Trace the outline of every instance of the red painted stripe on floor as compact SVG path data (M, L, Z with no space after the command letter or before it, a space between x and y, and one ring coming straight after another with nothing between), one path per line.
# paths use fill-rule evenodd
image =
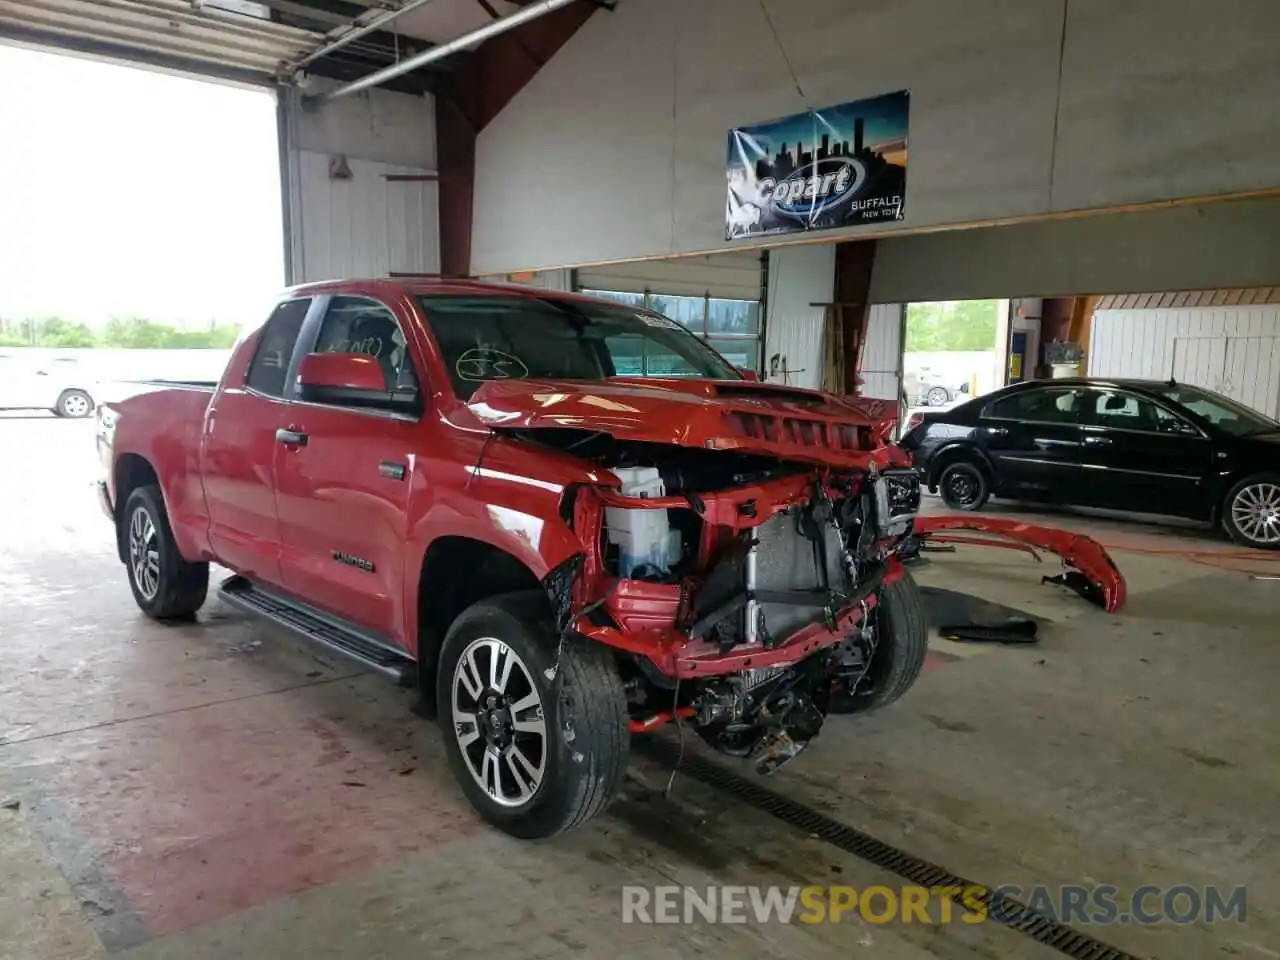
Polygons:
M933 650L929 650L926 654L922 669L926 671L953 663L963 659L959 656L941 651Z
M340 684L330 688L252 699L54 738L40 745L56 791L153 937L171 934L357 872L393 863L413 853L478 832L482 827L451 778L438 733L406 711L404 699L393 693L370 696L355 685Z

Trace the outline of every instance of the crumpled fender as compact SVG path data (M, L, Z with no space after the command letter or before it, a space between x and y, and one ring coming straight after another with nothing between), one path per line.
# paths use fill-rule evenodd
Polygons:
M1002 543L995 539L983 545L1016 549L1022 549L1024 544L1053 553L1085 577L1095 590L1077 591L1110 613L1118 611L1126 601L1127 587L1123 576L1102 544L1088 536L1005 518L970 516L917 516L914 525L914 534L922 540L946 541L945 530L971 530L1005 538L1015 543ZM976 544L975 538L957 538L957 542ZM1071 586L1069 577L1065 584Z

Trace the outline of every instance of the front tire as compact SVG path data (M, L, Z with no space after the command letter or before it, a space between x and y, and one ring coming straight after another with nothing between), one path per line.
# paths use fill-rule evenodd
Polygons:
M1222 523L1226 532L1235 542L1248 547L1270 550L1280 550L1280 474L1258 474L1246 478L1234 485L1225 498L1222 513Z
M940 386L936 386L929 389L925 396L925 402L928 407L939 407L944 405L949 402L951 398L950 393L945 387Z
M852 692L846 679L838 679L832 689L827 710L832 714L859 713L877 709L892 703L902 697L917 679L923 667L928 648L928 625L921 593L910 573L903 571L902 578L882 589L878 603L872 614L875 646L869 669Z
M549 837L582 824L602 811L616 793L629 760L629 739L626 697L612 656L606 648L580 639L558 641L541 593L504 595L472 605L451 626L442 646L437 681L438 712L450 765L467 798L486 821L522 840Z
M206 601L209 577L208 563L190 563L181 556L172 532L159 487L145 486L134 490L127 499L118 521L129 581L136 603L145 615L158 620L189 619Z
M959 461L944 468L939 479L939 490L944 503L949 509L971 512L979 511L986 503L990 495L990 484L984 471L977 464L967 461Z
M90 415L94 408L93 400L86 391L75 389L64 390L59 398L54 411L58 416L65 418L81 419Z

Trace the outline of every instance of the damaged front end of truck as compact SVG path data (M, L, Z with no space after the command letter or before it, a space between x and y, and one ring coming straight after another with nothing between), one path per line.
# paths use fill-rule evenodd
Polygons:
M544 580L560 634L606 645L615 651L627 694L632 732L646 732L670 721L689 725L717 750L753 761L760 772L770 772L797 755L819 731L828 712L871 701L875 657L891 655L883 597L906 577L899 556L920 507L920 481L899 450L882 442L893 405L831 398L815 392L748 383L614 381L585 392L558 385L484 385L470 406L499 436L587 460L599 481L572 485L562 494L561 514L583 549L557 566ZM924 655L922 636L910 645Z

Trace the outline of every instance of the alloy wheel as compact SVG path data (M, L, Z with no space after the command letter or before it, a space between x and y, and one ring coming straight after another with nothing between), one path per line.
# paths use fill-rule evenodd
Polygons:
M506 807L519 807L532 800L545 778L549 745L542 702L529 667L514 649L494 637L483 637L470 642L457 661L452 682L452 715L454 732L465 763L474 780L496 804Z
M154 522L146 508L139 506L131 515L129 530L129 545L130 567L135 585L144 599L149 601L155 598L159 589L160 573L158 535Z
M82 395L78 394L73 394L65 399L62 404L64 413L68 416L74 418L81 418L87 416L90 410L90 404L88 399Z
M1246 486L1239 490L1231 504L1231 520L1246 539L1261 545L1272 545L1280 543L1280 485L1268 482L1260 482Z

